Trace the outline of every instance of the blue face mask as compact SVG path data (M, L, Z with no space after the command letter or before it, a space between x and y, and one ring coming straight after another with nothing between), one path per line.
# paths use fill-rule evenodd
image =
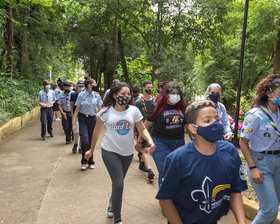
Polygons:
M274 100L276 104L276 105L280 107L280 97L277 97L277 99L272 91L271 89L272 96L273 94L274 99L268 98L270 100Z
M84 90L84 88L77 87L79 88L77 89L81 92L85 91Z
M197 134L202 137L206 140L210 142L215 142L219 140L223 139L223 128L222 124L220 124L217 120L210 125L205 127L200 127L202 126L194 125L198 127L197 130Z
M50 89L50 85L46 85L45 87L48 91Z
M217 103L220 97L220 94L213 93L209 95L210 100L214 102L215 103Z

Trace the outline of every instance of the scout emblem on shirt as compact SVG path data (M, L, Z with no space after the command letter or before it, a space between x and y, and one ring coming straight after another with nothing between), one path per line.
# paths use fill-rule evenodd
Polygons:
M197 202L200 210L205 212L209 214L213 211L212 210L220 206L221 205L223 200L225 200L230 201L230 197L229 195L225 195L221 198L216 201L216 197L219 192L231 188L230 184L228 184L218 185L213 188L211 185L212 181L207 175L204 179L200 189L193 190L191 193L191 198L192 196L193 201Z
M264 140L265 139L269 139L271 136L272 135L268 132L264 132L263 135Z

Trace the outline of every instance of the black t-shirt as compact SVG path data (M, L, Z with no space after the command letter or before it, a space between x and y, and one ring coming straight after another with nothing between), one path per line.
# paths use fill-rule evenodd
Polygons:
M71 101L73 102L73 113L74 113L76 108L75 103L77 99L78 95L77 91L73 91L72 93L71 91L70 100Z
M156 138L169 139L184 139L184 126L186 122L185 117L182 111L175 106L168 105L168 107L159 114L154 120L150 118L150 116L146 117L148 121L154 122L153 127L153 129L151 135L152 136ZM150 109L153 110L153 108Z

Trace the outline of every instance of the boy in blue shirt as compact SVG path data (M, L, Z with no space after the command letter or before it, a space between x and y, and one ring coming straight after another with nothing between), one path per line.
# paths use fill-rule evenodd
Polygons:
M227 214L230 207L231 207L238 223L239 224L245 224L245 216L241 192L247 189L247 184L242 164L237 150L231 143L219 140L223 139L223 126L219 121L219 117L216 111L215 106L211 101L206 100L204 101L195 102L188 106L185 116L188 129L191 134L194 135L194 140L170 153L165 162L163 177L163 181L156 197L159 201L161 207L168 220L171 224L215 224L223 216Z

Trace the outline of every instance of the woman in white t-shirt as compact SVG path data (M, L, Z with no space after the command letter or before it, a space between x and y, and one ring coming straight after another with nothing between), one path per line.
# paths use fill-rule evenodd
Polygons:
M149 134L142 121L142 116L138 108L129 104L131 103L131 87L127 84L123 82L117 82L112 85L109 93L104 102L103 107L97 115L97 123L92 138L92 142L90 150L86 152L85 157L88 160L92 155L97 141L104 124L106 124L106 131L101 145L102 149L102 157L112 181L112 192L108 209L108 217L110 218L114 217L114 224L122 224L121 217L122 194L123 190L123 181L133 158L134 146L134 125L136 125L137 129L150 146L148 149L151 153L156 149L152 139Z

